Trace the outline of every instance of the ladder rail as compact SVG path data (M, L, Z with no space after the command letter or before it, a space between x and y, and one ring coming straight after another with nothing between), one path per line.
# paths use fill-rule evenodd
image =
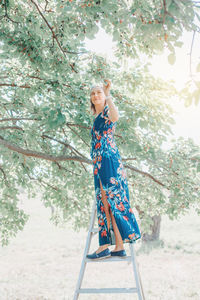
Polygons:
M137 293L138 295L138 299L141 300L145 300L145 298L139 271L136 260L135 259L135 251L133 245L133 243L129 243L130 251L131 255L126 257L121 258L115 257L110 257L100 260L96 260L94 261L86 257L88 253L91 243L92 235L98 232L98 228L94 228L94 225L96 213L96 196L94 199L91 216L90 221L89 229L86 241L86 244L82 260L81 266L77 283L74 295L73 300L77 300L79 296L79 294L102 293ZM113 261L127 261L132 262L133 273L135 279L136 287L124 288L81 288L83 278L86 266L86 263L97 262L110 262Z
M92 230L94 225L96 212L96 198L94 202L93 201L92 213L91 213L89 229L86 241L86 244L82 260L81 268L79 274L79 276L76 287L73 300L77 300L79 295L80 289L82 282L85 270L86 264L86 256L90 247L91 243L91 237L93 233Z
M138 295L139 300L145 300L144 294L142 286L142 284L140 276L139 269L137 263L135 259L135 250L132 243L130 243L129 246L131 254L132 260L132 262L133 272L135 276L134 276L135 278L136 286L139 292ZM141 293L142 291L142 295Z

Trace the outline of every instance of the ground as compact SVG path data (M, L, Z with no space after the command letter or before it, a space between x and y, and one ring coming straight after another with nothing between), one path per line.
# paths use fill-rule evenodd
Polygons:
M0 249L0 300L72 300L80 269L87 235L87 231L74 232L70 224L63 228L56 227L49 222L50 210L44 207L38 198L28 200L24 194L20 203L26 212L30 214L30 218L23 231L18 233L16 238L12 239L9 245ZM160 240L163 242L163 246L150 245L148 248L142 247L141 239L137 241L135 245L136 256L144 289L146 300L200 300L200 247L199 243L200 229L200 218L192 208L188 214L175 221L169 220L167 216L162 216ZM82 287L135 287L132 266L127 262L111 262L107 263L87 263ZM80 300L117 299L124 300L137 299L136 294L90 294L78 296ZM98 238L96 234L91 241L90 254L98 248ZM125 243L125 248L129 256L129 245Z

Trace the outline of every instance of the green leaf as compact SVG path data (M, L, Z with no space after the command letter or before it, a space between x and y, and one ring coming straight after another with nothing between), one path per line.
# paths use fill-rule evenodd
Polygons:
M72 7L71 3L66 3L64 7L64 11L67 12L72 10L73 9L73 5Z
M184 106L187 107L191 106L192 102L192 97L188 96L185 100L184 102Z
M147 124L147 122L146 121L141 119L139 122L139 126L142 128L145 128Z
M196 68L196 72L200 72L200 64L199 62Z
M91 31L87 31L85 35L88 39L92 39L91 40L95 38L95 34L92 32Z
M65 123L66 121L66 119L65 114L64 116L61 112L58 114L57 123L59 125L61 125Z
M195 80L194 81L194 82L198 89L200 90L200 82Z
M178 41L177 41L173 44L177 47L182 47L183 43L184 42Z
M61 93L59 89L55 89L55 94L58 96L60 96Z
M49 1L45 12L45 1L37 1L42 7L44 15L56 36L52 37L48 27L35 9L31 9L26 5L17 6L17 1L9 0L8 14L11 19L1 17L0 44L0 69L1 73L0 116L3 121L2 126L14 128L1 130L0 165L0 244L6 244L9 238L15 236L18 231L22 230L27 218L19 209L22 190L31 197L38 192L42 202L51 209L53 215L51 219L56 224L71 221L75 228L83 227L88 228L89 224L88 208L92 206L94 193L93 170L91 162L83 159L89 154L89 146L92 138L90 133L93 123L90 107L90 84L103 84L105 78L111 78L113 85L112 94L121 115L116 128L116 137L122 156L130 159L126 164L130 182L130 195L134 195L133 199L142 212L142 231L147 232L153 223L152 216L158 214L173 217L179 214L180 203L188 202L192 205L199 202L199 164L199 153L192 155L200 147L191 140L180 138L171 140L173 116L173 112L169 110L169 99L176 97L183 101L188 98L190 102L199 103L198 91L199 87L197 78L195 93L190 91L191 80L185 84L186 91L177 92L172 81L168 82L153 76L141 59L140 53L148 58L163 52L166 45L171 55L170 61L174 62L175 58L174 48L181 46L182 24L184 20L185 29L196 28L194 22L194 8L189 1L165 0L166 7L159 8L151 5L154 1L108 1L104 0L86 1ZM99 54L100 49L97 44L97 51L86 50L85 36L94 40L99 24L114 41L114 57ZM166 9L173 17L166 15L164 26L169 39L163 39L163 19ZM128 167L132 166L149 173L150 177L140 174ZM162 150L162 141L170 139L169 150ZM171 206L165 193L166 187L173 196ZM174 188L183 185L185 189L173 194ZM23 148L28 156L17 153L19 148ZM64 157L62 162L52 162L59 156ZM151 176L164 184L165 188L153 180ZM122 64L123 59L127 60L127 66ZM99 73L95 72L99 68L103 69ZM79 162L73 159L76 155ZM135 17L131 16L134 11Z
M172 0L166 0L166 9L167 11L172 2Z
M172 65L175 63L176 57L174 53L172 53L168 55L168 62Z
M152 158L153 159L155 160L156 159L155 152L153 148L150 148L149 151L148 151Z
M195 91L193 94L193 98L195 99L195 105L198 105L200 98L200 89L196 90Z
M197 17L200 22L200 17L199 13L195 13L195 14Z
M196 98L195 99L195 105L197 106L198 105L200 101L200 97Z
M120 35L118 31L116 30L114 30L113 35L113 41L117 41L120 37Z
M167 15L167 20L168 18L171 23L175 23L175 19L172 17Z

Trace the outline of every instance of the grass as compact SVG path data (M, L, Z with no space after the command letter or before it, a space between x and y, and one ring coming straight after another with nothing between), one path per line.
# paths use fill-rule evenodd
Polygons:
M23 195L21 205L30 216L29 220L23 232L19 232L16 238L11 240L10 245L0 249L0 300L72 300L79 273L87 235L87 231L74 232L69 224L62 228L55 227L49 222L50 210L44 208L38 198L29 200ZM188 215L183 216L173 221L169 220L167 216L162 216L160 240L143 246L139 239L134 245L144 291L147 300L200 300L200 245L199 241L200 233L200 217L191 209ZM135 287L132 265L127 262L111 262L107 263L87 263L82 287ZM90 295L86 294L79 297L80 300L118 299L122 300L137 299L136 294L94 294ZM92 240L89 254L98 248L98 239L96 234ZM129 254L129 245L125 243L125 250Z

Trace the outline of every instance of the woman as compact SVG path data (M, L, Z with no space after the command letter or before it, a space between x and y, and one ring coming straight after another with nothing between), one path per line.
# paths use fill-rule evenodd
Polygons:
M106 79L107 85L92 87L90 96L91 108L96 115L91 132L92 138L90 155L93 162L93 169L95 190L97 205L97 213L99 232L99 248L93 253L87 255L87 258L94 259L100 259L111 256L127 256L123 244L134 241L142 237L133 212L129 203L129 193L125 170L124 170L119 152L113 137L119 116L118 111L112 100L110 93L111 81ZM116 245L112 252L108 248L109 245Z

